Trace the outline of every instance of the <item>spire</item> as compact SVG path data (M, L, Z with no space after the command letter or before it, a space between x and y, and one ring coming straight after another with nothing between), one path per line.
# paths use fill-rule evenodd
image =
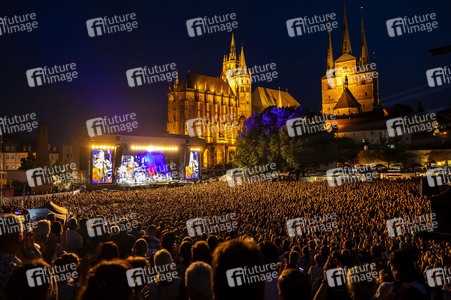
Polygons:
M348 54L352 54L350 39L349 35L347 19L346 10L346 4L344 1L344 20L343 29L342 48L342 55L348 53Z
M178 69L176 73L176 78L174 84L174 88L177 89L179 84L178 71Z
M326 68L326 72L329 70L333 69L334 67L333 52L331 38L331 31L332 30L328 31L328 46L327 55ZM330 25L330 17L329 20L329 28L331 28Z
M369 64L369 58L367 45L365 33L364 29L363 12L363 7L361 7L361 47L360 62L360 66L362 67L365 65Z
M232 32L232 37L230 51L229 60L235 60L236 58L236 50L234 38L234 34Z
M246 65L244 53L244 48L242 45L241 49L240 60L239 58L240 64L240 68L242 68L244 72L245 68L246 70Z

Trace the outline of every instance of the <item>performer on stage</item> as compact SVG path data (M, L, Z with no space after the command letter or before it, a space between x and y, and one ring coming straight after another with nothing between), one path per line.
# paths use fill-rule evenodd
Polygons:
M135 168L139 166L138 165L135 161L135 160L134 156L131 156L127 164L127 170L128 180L129 178L132 182L136 182L136 176L135 178L136 172Z
M98 183L99 182L111 182L111 173L112 165L111 161L105 159L105 155L104 151L100 150L95 156L95 158L93 164L93 181Z

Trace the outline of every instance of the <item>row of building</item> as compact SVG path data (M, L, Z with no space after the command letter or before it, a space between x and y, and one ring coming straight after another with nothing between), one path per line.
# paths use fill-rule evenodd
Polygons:
M188 151L194 146L200 157L199 162L201 167L210 168L229 165L235 153L239 129L243 126L244 121L252 115L272 106L280 107L297 106L302 105L286 91L276 90L254 85L252 69L247 66L243 46L238 55L233 34L232 34L229 54L224 55L221 72L217 77L188 72L181 81L177 78L168 91L168 112L167 133L159 137L103 136L89 138L85 128L75 133L71 140L71 145L63 146L48 145L50 164L75 162L83 170L92 159L89 155L92 144L128 149L133 145L143 145L156 144L170 147L175 145ZM322 103L321 115L335 114L338 127L338 137L349 137L364 150L368 150L368 146L381 144L388 138L387 119L388 114L379 97L379 76L374 59L370 60L364 26L363 13L361 23L360 56L353 55L345 7L343 22L342 42L340 56L335 60L331 39L331 32L328 32L328 41L325 73L321 79ZM21 159L27 157L29 152L36 153L36 140L28 142L17 136L11 136L3 141L0 156L3 170L16 170L20 167ZM229 130L214 130L210 127L196 135L198 139L192 139L190 120L199 119L220 123L228 123L231 115L238 125ZM406 133L399 137L406 144L412 144L412 134Z

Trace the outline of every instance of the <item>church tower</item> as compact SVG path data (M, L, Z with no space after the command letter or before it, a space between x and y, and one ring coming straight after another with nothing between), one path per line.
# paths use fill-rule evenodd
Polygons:
M352 51L345 3L344 8L344 18L342 38L341 56L334 61L333 56L331 36L331 32L328 32L328 44L326 66L326 73L322 78L322 114L351 115L359 114L363 112L372 112L379 106L378 83L378 74L374 63L370 63L369 58L363 20L363 9L361 20L361 35L360 60L352 55Z
M247 68L244 53L244 47L242 46L239 58L237 58L234 37L232 32L232 38L229 56L225 55L223 59L223 66L221 74L221 79L228 83L237 97L238 111L237 119L248 119L252 114L252 109L251 78L250 70Z

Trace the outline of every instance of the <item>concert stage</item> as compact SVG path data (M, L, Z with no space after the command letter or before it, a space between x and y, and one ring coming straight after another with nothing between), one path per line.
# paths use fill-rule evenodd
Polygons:
M201 157L204 141L196 138L189 138L185 136L178 136L167 138L138 137L130 136L112 136L102 135L91 139L88 152L90 185L98 186L100 189L107 188L112 185L116 189L167 186L183 184L190 180L198 180L200 173ZM97 188L89 187L96 190Z

